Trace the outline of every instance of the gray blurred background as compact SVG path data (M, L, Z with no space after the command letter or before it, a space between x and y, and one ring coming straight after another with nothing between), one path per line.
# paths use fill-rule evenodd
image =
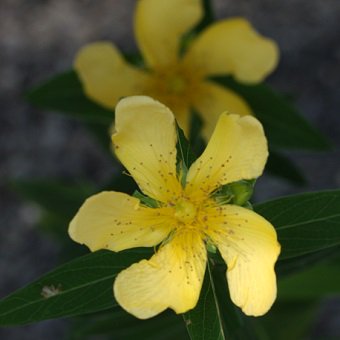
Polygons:
M60 179L87 178L100 182L111 175L111 161L100 149L92 138L80 124L54 112L43 112L27 104L23 98L25 91L56 73L70 68L75 54L80 47L89 42L104 39L112 40L125 52L133 52L136 48L133 35L132 17L135 0L103 0L99 1L81 0L1 0L0 5L0 215L0 297L4 296L51 269L58 263L58 244L34 228L39 216L39 208L22 200L19 196L10 191L6 185L10 178L55 178ZM304 172L309 182L305 188L297 188L287 182L266 176L259 181L257 188L258 197L262 200L295 192L321 189L338 188L340 184L340 120L339 116L340 98L340 0L289 0L283 1L261 0L246 0L230 1L214 0L216 17L246 16L263 35L275 38L281 49L281 61L278 69L267 81L277 90L293 95L299 108L307 119L318 128L334 144L334 150L324 153L292 152L288 154ZM62 339L66 332L67 322L58 320L12 329L0 330L0 338L8 340L45 339ZM322 339L334 336L339 337L340 300L323 303L309 338Z

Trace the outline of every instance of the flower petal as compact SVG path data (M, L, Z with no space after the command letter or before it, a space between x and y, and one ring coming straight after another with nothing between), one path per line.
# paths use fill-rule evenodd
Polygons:
M89 247L91 251L95 251L99 249L108 249L116 251L137 247L150 247L158 244L165 239L171 230L171 224L161 208L157 209L147 208L139 205L139 200L126 194L117 192L102 192L87 199L71 222L69 228L69 235L75 241Z
M74 67L84 87L86 94L95 101L109 108L113 109L121 97L126 96L145 93L144 89L148 87L150 76L146 73L126 63L122 56L113 44L106 42L96 42L88 45L82 48L78 53L76 57Z
M215 129L207 146L203 153L191 166L188 173L186 190L189 195L201 195L202 193L209 194L215 190L219 186L243 179L251 179L256 178L262 174L267 159L268 153L267 143L262 126L258 120L251 116L247 116L241 117L237 115L222 114L219 119Z
M235 76L238 81L249 83L254 83L262 81L269 73L271 73L278 63L279 53L276 43L272 40L264 37L257 33L246 19L240 18L227 19L216 23L207 28L192 44L185 57L185 63L203 75L216 75L231 74Z
M241 97L231 90L208 81L204 81L197 85L196 96L195 94L193 104L195 108L202 116L204 124L203 134L207 141L211 136L221 113L226 111L237 114L241 116L248 115L252 115L252 111L246 102Z
M149 97L142 96L127 97L119 102L116 108L116 117L115 124L116 132L112 137L115 148L116 155L131 174L136 181L142 191L147 195L157 200L164 202L171 200L179 194L181 190L181 186L176 176L176 143L177 139L174 116L168 108L159 102Z
M209 224L210 226L209 235L218 248L228 267L227 273L227 277L230 294L232 301L243 310L244 314L255 316L263 315L269 310L276 298L276 279L274 266L280 252L280 246L277 241L277 237L275 229L269 222L259 215L252 211L241 207L230 205L226 205L217 208L209 214Z
M143 260L135 264L124 270L118 275L114 284L114 294L117 301L126 311L141 319L146 319L154 316L169 308L173 309L177 313L183 313L195 307L199 297L206 266L206 250L200 234L188 231L175 234L171 241L159 249L157 253L149 260Z
M135 20L135 34L140 48L147 64L153 68L163 67L177 62L179 51L180 40L183 34L195 25L199 21L202 16L201 0L173 0L169 1L149 0L139 0L137 6Z

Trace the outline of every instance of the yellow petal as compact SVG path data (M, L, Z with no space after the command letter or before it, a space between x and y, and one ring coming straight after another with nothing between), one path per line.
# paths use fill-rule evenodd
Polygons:
M115 148L116 155L131 174L136 181L142 191L147 195L160 201L165 202L171 200L178 195L181 190L180 184L176 176L176 144L177 138L176 134L175 121L173 114L167 107L149 97L141 96L135 96L126 98L120 101L116 108L116 117L115 124L116 132L112 137Z
M220 117L212 136L204 152L191 166L188 173L186 190L189 195L195 195L208 194L215 190L219 186L243 179L251 179L259 177L262 173L268 156L267 142L263 130L262 126L258 120L251 116L247 116L241 117L237 115L229 115L224 113Z
M69 234L72 239L77 242L88 246L92 252L99 249L108 249L116 251L137 247L147 247L154 246L158 244L167 237L171 229L171 224L164 213L164 209L157 209L147 208L139 205L139 200L126 194L117 192L102 192L87 199L71 222L69 228Z
M276 43L272 40L264 37L257 33L246 19L240 18L233 18L235 19L224 20L210 26L192 43L191 47L185 57L185 63L203 75L217 75L232 74L241 82L255 83L261 81L270 73L271 73L278 63L279 53Z
M200 19L202 15L201 0L173 0L169 1L151 0L140 0L137 4L135 19L135 33L139 46L148 65L153 68L157 68L171 64L176 63L178 58L180 40L183 34L195 25Z
M173 309L177 313L183 313L195 307L199 297L206 265L206 250L200 234L186 231L176 234L171 241L164 246L149 260L144 260L127 268L118 275L114 284L114 294L117 301L126 311L141 319L146 319L154 316L169 308Z
M237 114L241 116L247 115L251 115L252 111L246 102L241 97L231 90L208 81L204 81L197 86L196 94L193 99L193 104L195 108L202 116L204 122L203 135L208 141L215 127L221 113L227 111L233 114Z
M232 301L243 310L244 314L255 316L263 315L269 310L276 298L276 279L274 266L280 252L280 246L277 241L276 231L270 223L259 215L252 211L238 206L227 205L211 211L208 218L210 227L209 232L210 237L217 246L228 267L227 273L227 277L230 294Z
M149 78L148 74L135 68L127 63L125 61L115 46L107 42L96 42L88 45L82 48L78 53L76 57L74 67L83 85L85 91L88 96L95 101L109 108L113 109L121 97L126 96L145 93L144 89L148 86Z

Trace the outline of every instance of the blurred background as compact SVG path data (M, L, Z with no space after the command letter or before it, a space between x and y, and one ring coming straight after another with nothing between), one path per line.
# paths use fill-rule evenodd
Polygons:
M135 0L58 0L1 0L0 5L0 211L0 298L49 271L58 263L59 245L51 238L39 232L35 227L40 215L39 207L25 201L8 187L8 181L15 179L90 179L100 183L109 178L112 172L111 161L81 124L57 113L40 111L25 102L24 95L31 88L57 73L71 68L75 54L82 45L95 40L112 40L124 52L136 51L132 20ZM260 179L256 188L257 198L260 201L297 192L336 188L340 187L340 115L340 4L339 0L293 0L281 1L263 0L249 1L213 0L216 18L243 16L250 20L259 32L276 40L281 48L281 60L278 68L266 81L275 89L292 97L302 114L326 136L333 145L333 150L321 153L296 151L287 153L304 174L308 181L307 186L299 187L285 181L267 175ZM317 339L340 338L340 298L322 302L313 326L306 335L306 339ZM67 321L57 320L27 326L0 330L0 339L62 339L67 330Z

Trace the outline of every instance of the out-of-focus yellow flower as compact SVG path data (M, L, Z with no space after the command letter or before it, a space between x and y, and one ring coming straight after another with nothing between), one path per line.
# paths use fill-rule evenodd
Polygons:
M122 271L117 277L114 284L114 295L119 304L130 313L143 320L154 316L168 308L172 308L177 313L182 313L194 308L198 300L205 272L207 257L206 244L215 245L219 250L228 267L227 278L232 301L248 315L262 315L270 308L276 297L276 280L274 268L280 249L275 230L269 222L254 212L239 206L221 203L214 196L214 192L222 185L244 179L252 179L261 175L267 158L267 144L261 124L251 116L221 114L205 152L191 165L184 182L176 173L176 133L175 120L171 111L162 104L148 97L136 96L121 100L116 107L115 133L112 138L117 156L135 179L143 193L157 201L157 207L152 208L144 205L136 198L120 192L102 192L87 199L70 224L69 233L72 239L89 247L91 251L102 249L117 251L135 247L151 247L161 244L155 254L148 260L143 260Z
M82 82L87 95L100 104L113 109L121 97L142 94L151 96L166 104L175 114L179 124L187 135L190 124L190 110L193 109L200 114L205 124L203 132L206 138L210 137L219 115L224 110L241 115L251 114L251 110L245 101L234 92L211 81L208 77L220 75L233 75L237 80L247 83L256 83L261 81L276 67L278 60L278 49L276 43L258 34L246 19L235 18L214 23L196 37L189 45L183 56L179 54L181 37L192 28L202 18L202 9L201 0L173 0L169 1L149 0L138 0L134 21L136 39L148 69L139 69L127 63L114 45L108 42L99 42L88 45L81 49L75 60L75 68Z

